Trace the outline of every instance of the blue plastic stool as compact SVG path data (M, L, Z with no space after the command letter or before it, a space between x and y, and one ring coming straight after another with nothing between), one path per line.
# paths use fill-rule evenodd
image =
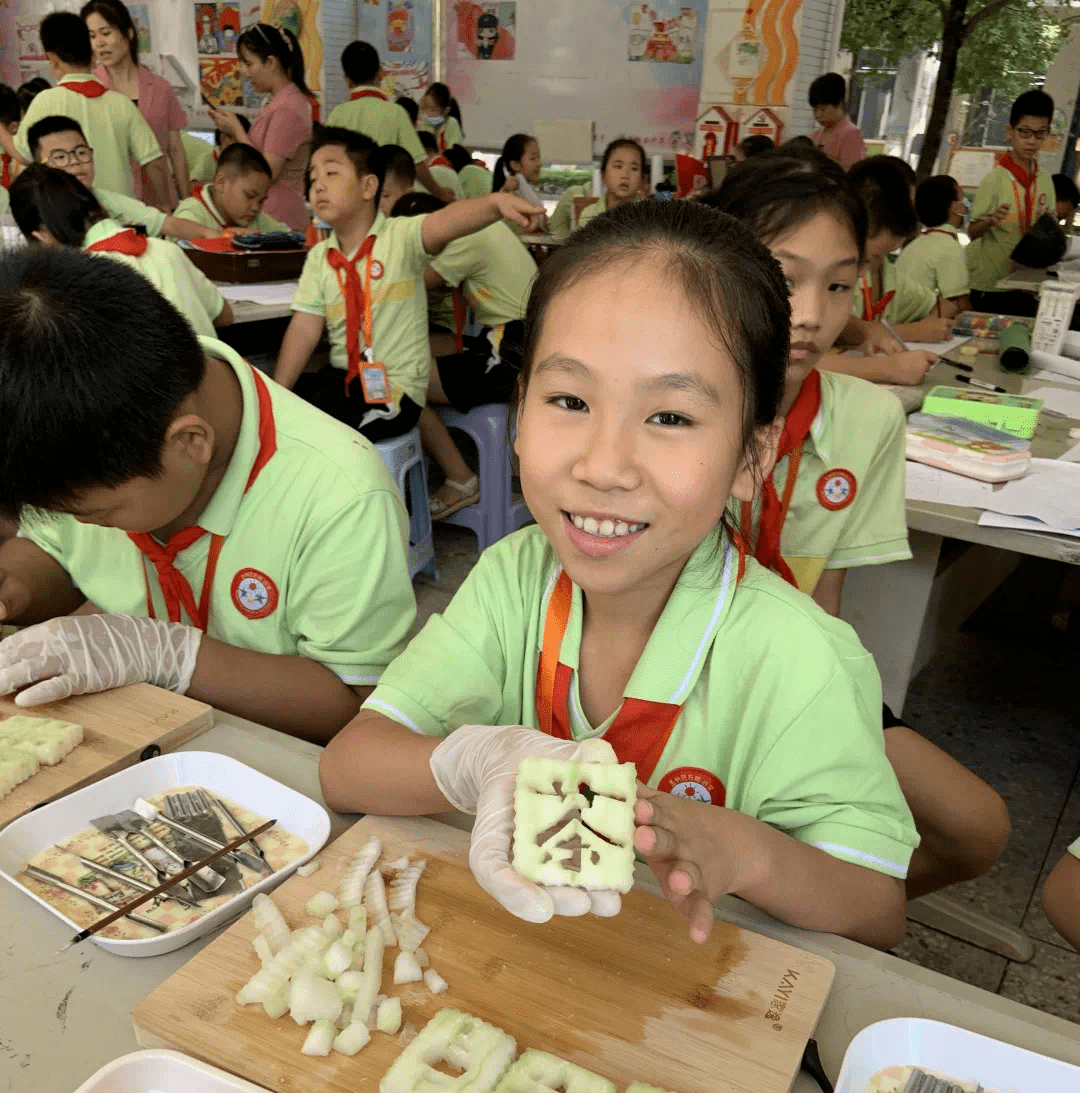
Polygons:
M411 578L422 571L437 579L432 526L428 504L427 476L419 429L415 428L402 436L379 442L374 445L386 465L400 492L409 514L408 570Z
M445 426L465 432L476 445L479 462L480 499L477 504L464 508L446 518L443 522L465 527L476 533L481 552L531 518L523 501L512 504L511 483L512 476L507 439L508 405L500 403L479 405L465 415L445 405L434 407Z

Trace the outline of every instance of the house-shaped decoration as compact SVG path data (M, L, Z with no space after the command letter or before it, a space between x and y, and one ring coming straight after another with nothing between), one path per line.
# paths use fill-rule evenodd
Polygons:
M616 1087L614 1083L579 1066L542 1051L531 1049L525 1052L509 1069L496 1088L495 1093L587 1093L616 1093Z
M713 105L702 113L695 124L694 157L707 163L710 156L727 155L737 140L737 124L730 114L721 105Z
M761 135L769 137L777 146L781 143L783 128L783 124L779 117L768 107L761 107L750 114L744 119L739 135L740 139L753 135Z

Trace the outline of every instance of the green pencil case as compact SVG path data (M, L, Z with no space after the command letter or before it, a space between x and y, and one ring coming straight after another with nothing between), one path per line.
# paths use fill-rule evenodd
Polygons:
M1030 439L1035 433L1042 406L1042 400L1009 394L939 385L931 389L926 396L922 408L925 413L960 417L983 424L1024 439Z

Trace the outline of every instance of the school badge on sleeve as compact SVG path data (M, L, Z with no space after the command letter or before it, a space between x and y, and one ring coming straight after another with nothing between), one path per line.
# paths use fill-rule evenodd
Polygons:
M819 479L816 486L816 494L821 505L827 509L833 511L844 509L852 503L855 498L857 490L857 482L854 474L846 469L836 468L824 473Z
M666 773L659 781L657 787L660 792L665 792L677 797L687 798L703 803L724 806L726 798L726 790L721 780L711 772L701 768L691 767L680 767Z
M279 599L279 593L276 585L270 577L257 569L245 568L237 572L232 581L231 592L234 604L243 615L250 619L259 619L268 616L276 609Z

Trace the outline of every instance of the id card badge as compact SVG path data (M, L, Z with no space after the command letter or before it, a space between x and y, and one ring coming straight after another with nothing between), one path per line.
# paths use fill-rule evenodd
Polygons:
M391 388L385 364L365 360L361 367L360 378L365 401L371 405L385 405L391 403Z

